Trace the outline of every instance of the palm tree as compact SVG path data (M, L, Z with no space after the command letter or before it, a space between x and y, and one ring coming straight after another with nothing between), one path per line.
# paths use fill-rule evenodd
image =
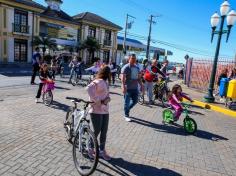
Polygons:
M37 46L41 45L43 46L42 50L43 48L43 58L45 55L46 49L47 47L50 51L50 49L55 50L57 49L57 45L55 40L54 40L49 37L45 37L38 36L34 37L33 41L33 45Z
M84 49L81 42L77 42L74 48L75 48L75 50L77 53L82 50Z
M87 49L87 50L89 53L89 62L92 63L90 62L94 60L94 54L92 54L96 51L100 50L100 45L98 41L94 38L92 37L88 37L82 44L80 48L83 49Z

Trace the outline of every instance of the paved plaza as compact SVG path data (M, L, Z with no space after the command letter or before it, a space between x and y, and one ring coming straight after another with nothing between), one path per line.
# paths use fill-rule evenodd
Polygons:
M124 176L132 175L145 176L177 176L181 175L188 176L236 176L236 118L228 117L222 114L199 108L191 108L192 113L191 117L195 119L198 125L198 132L194 135L187 135L181 127L164 125L161 123L163 109L159 106L145 106L137 105L133 110L131 114L133 121L129 124L122 119L123 96L119 87L110 88L112 100L110 107L110 120L108 136L107 150L113 158L110 162L100 160L96 172L92 175L106 175L111 176L115 175ZM64 132L63 123L67 109L71 103L64 98L67 96L73 96L87 99L87 95L83 87L74 87L68 84L66 79L62 79L56 82L57 87L54 92L54 102L52 106L48 107L42 104L35 104L34 99L36 92L37 86L28 85L30 77L8 78L12 81L12 85L3 81L7 79L1 76L0 86L0 176L74 176L79 175L75 169L72 157L72 146L66 141ZM181 126L182 121L178 122Z

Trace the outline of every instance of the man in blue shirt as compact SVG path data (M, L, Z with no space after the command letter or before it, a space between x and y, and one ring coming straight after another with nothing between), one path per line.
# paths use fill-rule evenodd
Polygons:
M132 121L131 120L129 117L130 109L131 109L137 104L138 100L139 88L138 83L140 86L142 92L143 90L143 85L141 79L141 74L139 68L136 64L136 56L135 54L131 54L129 58L129 63L123 66L123 67L121 71L122 77L121 75L122 86L122 90L124 94L124 106L125 120L128 122Z
M35 83L35 78L38 71L39 73L40 66L41 56L39 52L39 47L36 47L35 49L35 53L33 54L32 63L33 69L33 73L31 79L31 84L34 85Z

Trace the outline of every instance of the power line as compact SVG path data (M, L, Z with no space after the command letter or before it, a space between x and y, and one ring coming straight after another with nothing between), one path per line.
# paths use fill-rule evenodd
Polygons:
M142 10L152 14L157 14L159 16L163 16L161 17L169 19L169 21L172 21L179 24L182 24L183 27L191 28L192 29L201 31L208 32L208 30L204 28L199 28L201 27L188 23L187 23L179 19L163 14L160 14L160 13L153 10L145 6L141 5L137 3L132 0L119 0L121 1L127 5L128 2L131 5L133 5Z
M153 39L149 40L154 43L157 43L161 45L170 47L178 50L183 51L194 54L200 55L203 56L212 57L215 55L211 52L194 48L187 47L183 45L177 44L176 44L169 42ZM147 41L148 37L141 35L133 33L127 32L127 35L138 40ZM227 57L234 58L234 56L230 56L225 54L221 54L220 57ZM99 30L97 31L102 34L102 33L105 34L105 31ZM123 35L124 35L124 31L121 31L117 33ZM82 29L85 29L85 27L82 27Z
M157 43L161 45L167 46L175 49L187 52L194 54L196 54L209 57L213 57L214 55L214 54L208 51L202 50L197 49L184 46L183 45L175 44L172 43L159 40L152 39L151 41L155 43ZM130 33L127 34L127 35L135 38L141 40L146 41L147 39L147 37L141 35ZM232 57L234 56L230 56L222 54L221 57ZM119 32L117 33L123 34L122 30L121 32Z

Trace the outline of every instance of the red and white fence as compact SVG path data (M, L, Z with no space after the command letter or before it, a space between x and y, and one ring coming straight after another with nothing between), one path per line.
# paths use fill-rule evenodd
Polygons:
M193 88L195 88L199 90L206 91L208 88L209 83L212 69L213 65L213 60L203 59L193 59L191 58L187 60L186 66L186 70L185 81L187 86ZM224 68L228 68L229 72L230 75L232 70L235 66L235 60L231 59L219 59L218 63L217 64L217 71L216 75L215 84L217 83L218 78L220 74Z

